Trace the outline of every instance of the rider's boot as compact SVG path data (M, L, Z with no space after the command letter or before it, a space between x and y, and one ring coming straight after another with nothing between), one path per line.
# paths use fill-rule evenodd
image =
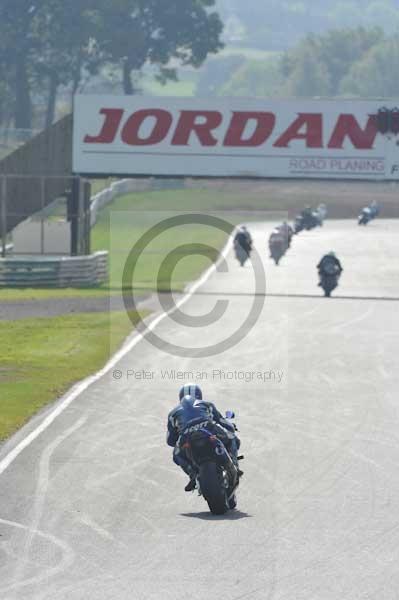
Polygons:
M191 477L189 482L184 488L186 492L190 492L194 490L196 486L196 477L194 476Z

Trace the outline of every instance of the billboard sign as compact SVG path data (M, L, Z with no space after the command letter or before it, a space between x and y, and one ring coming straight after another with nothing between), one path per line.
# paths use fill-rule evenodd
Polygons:
M399 152L395 136L386 136L378 132L376 116L381 105L379 100L278 100L238 98L163 98L159 97L79 95L75 97L74 119L73 172L84 175L163 176L239 177L272 178L361 179L372 180L399 179Z

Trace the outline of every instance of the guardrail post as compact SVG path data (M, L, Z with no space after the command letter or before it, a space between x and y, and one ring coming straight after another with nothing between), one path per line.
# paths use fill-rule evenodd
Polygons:
M89 255L91 251L91 216L90 209L91 189L91 185L90 181L85 181L84 184L84 231L83 252L85 255Z
M45 249L45 244L44 217L43 213L45 206L45 178L42 176L40 179L40 184L41 204L40 227L40 251L42 255L44 255Z
M79 253L79 211L80 189L80 181L81 181L79 177L73 177L72 181L71 190L70 202L71 202L70 210L71 222L71 256L77 256Z
M1 230L2 250L1 254L4 259L6 256L7 228L7 180L5 176L3 176L1 182Z

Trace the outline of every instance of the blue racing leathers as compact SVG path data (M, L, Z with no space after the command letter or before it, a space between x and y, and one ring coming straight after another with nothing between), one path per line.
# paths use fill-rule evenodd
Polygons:
M223 428L224 437L227 435L229 442L227 449L230 453L234 462L237 464L237 452L240 446L240 442L235 433L235 427L225 419L217 409L214 404L203 400L198 400L191 398L184 398L181 403L170 412L168 416L167 443L169 446L174 447L173 460L178 465L191 477L194 475L194 470L181 448L178 442L181 434L192 422L199 421L212 421Z

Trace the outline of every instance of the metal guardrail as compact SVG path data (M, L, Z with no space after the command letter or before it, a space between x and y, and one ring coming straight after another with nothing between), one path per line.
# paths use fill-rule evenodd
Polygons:
M113 182L110 187L103 190L91 198L90 210L91 216L91 228L95 225L97 221L99 212L101 210L115 199L120 196L131 193L139 192L185 189L185 179L164 179L158 180L154 178L148 179L124 179Z
M33 257L29 256L23 257L12 257L0 259L0 287L54 287L58 288L73 287L84 287L97 286L108 280L108 252L102 251L87 256L69 257Z

